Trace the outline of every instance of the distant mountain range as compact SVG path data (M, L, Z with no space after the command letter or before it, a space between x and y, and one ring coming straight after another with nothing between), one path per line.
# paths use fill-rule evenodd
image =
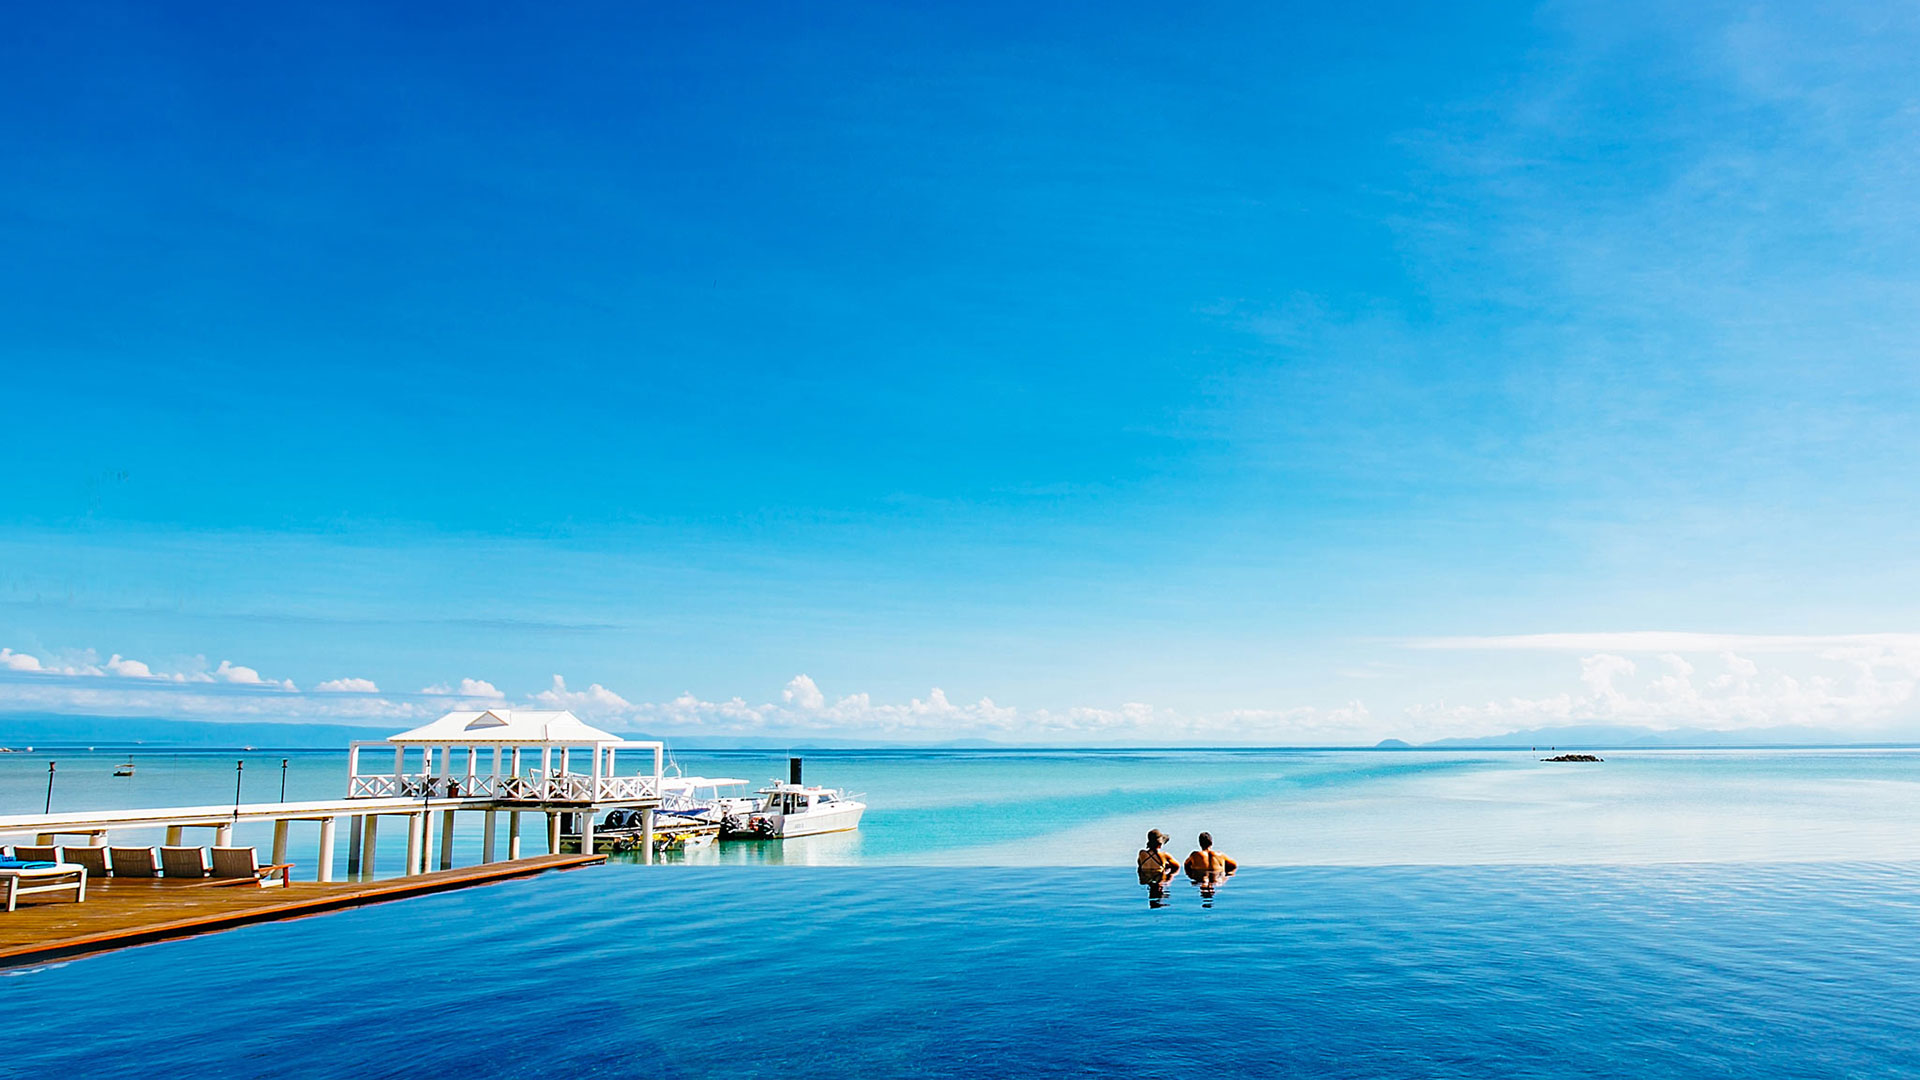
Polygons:
M1846 740L1829 731L1799 725L1734 731L1682 728L1665 730L1623 725L1579 725L1518 731L1499 735L1469 738L1450 738L1421 743L1417 747L1398 739L1386 739L1375 746L1383 749L1524 748L1591 749L1654 748L1723 748L1797 746L1825 746L1859 744L1857 740ZM1870 745L1889 745L1881 740Z
M263 749L343 749L354 740L382 740L395 732L396 726L366 727L331 724L185 721L146 717L120 717L33 713L0 714L0 746L18 749L28 746L160 746L194 748L257 747ZM990 748L1000 745L983 739L963 739L921 744L888 744L867 740L808 737L740 737L711 735L665 736L632 732L618 732L622 737L644 741L663 741L680 750L740 749L745 750L855 749L882 746L953 749Z
M158 746L201 748L252 746L263 749L344 749L350 741L385 739L395 728L303 723L237 723L43 713L0 714L0 746ZM1560 749L1682 748L1865 745L1908 745L1838 738L1834 733L1807 727L1780 727L1742 731L1694 729L1661 730L1623 725L1584 725L1519 731L1493 736L1442 739L1415 745L1399 739L1381 740L1375 749L1475 749L1552 747ZM797 736L660 735L622 731L623 737L639 740L660 740L679 750L934 749L1014 750L1021 745L975 738L917 742ZM1089 749L1152 749L1117 744Z

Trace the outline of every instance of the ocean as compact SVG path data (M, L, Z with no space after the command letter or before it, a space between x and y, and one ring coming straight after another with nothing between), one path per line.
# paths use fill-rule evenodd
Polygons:
M873 808L859 833L769 845L729 845L699 865L608 865L134 949L0 975L0 1075L322 1077L1184 1076L1469 1077L1852 1077L1920 1075L1920 961L1910 943L1920 918L1919 757L1900 751L1615 752L1601 765L1546 765L1535 754L1277 751L841 752L807 754L809 779L864 791ZM112 758L63 752L54 792L121 799L231 789L234 758L202 754L142 756L137 785L110 783ZM1244 869L1210 899L1182 882L1157 907L1132 875L1132 854L1148 826L1175 832L1177 854L1205 827ZM242 777L272 776L249 800L277 795L279 760L288 758L289 797L338 794L340 755L273 755ZM46 758L0 761L1 811L39 810ZM685 754L687 771L765 779L785 771L774 754Z

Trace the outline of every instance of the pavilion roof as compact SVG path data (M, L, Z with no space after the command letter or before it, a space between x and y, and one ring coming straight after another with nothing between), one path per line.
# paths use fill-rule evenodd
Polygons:
M493 709L489 710L451 712L423 726L391 736L386 740L395 743L450 743L466 745L623 742L621 737L587 724L568 711Z

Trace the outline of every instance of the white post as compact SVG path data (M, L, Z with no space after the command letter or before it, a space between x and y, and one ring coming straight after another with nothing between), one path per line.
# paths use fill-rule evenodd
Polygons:
M581 836L581 846L580 850L582 854L593 854L595 821L597 809L590 805L582 813Z
M225 847L233 845L233 828L232 823L217 825L215 845Z
M495 861L497 822L496 811L487 809L484 813L484 832L482 860L483 864L489 864Z
M286 852L289 826L289 822L283 819L274 822L274 828L270 862L275 865L284 864L286 860Z
M415 811L406 815L408 824L408 835L405 874L409 876L420 872L422 861L422 854L421 850L424 830L422 812Z
M592 751L591 785L589 799L591 800L599 798L602 773L601 749L597 744ZM590 853L590 849L583 848L583 853Z
M548 848L547 854L559 854L561 829L561 815L557 812L548 812L547 816Z
M444 870L451 869L453 864L453 856L455 821L454 811L450 809L441 812L441 847L438 868Z
M365 815L365 825L363 837L363 848L361 856L361 871L363 878L370 879L374 876L377 850L377 827L379 819L377 815Z
M548 797L552 789L551 782L552 750L550 746L543 745L541 757L541 768L542 780L540 796L543 801Z
M496 745L493 750L492 765L491 775L497 780L501 773L502 761L502 747ZM498 786L496 783L496 797L498 792Z
M522 857L521 830L521 811L509 811L509 821L508 860L517 860Z
M649 864L653 863L654 839L654 810L649 808L641 810L642 820L642 864Z
M334 879L333 868L334 861L337 817L329 816L322 818L320 828L320 848L318 858L318 881L330 882Z
M396 788L405 773L405 763L404 759L405 751L405 746L396 746L394 750L394 772Z

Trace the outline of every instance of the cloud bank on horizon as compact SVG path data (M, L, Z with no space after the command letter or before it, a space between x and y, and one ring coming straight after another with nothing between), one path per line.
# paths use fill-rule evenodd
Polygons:
M1920 634L1746 635L1648 632L1425 639L1406 644L1424 650L1551 650L1576 657L1566 689L1540 696L1513 696L1473 703L1418 702L1392 712L1370 710L1360 698L1336 706L1246 707L1199 715L1142 703L1026 709L993 701L954 702L938 687L904 703L877 702L867 692L831 696L806 673L793 676L775 699L756 704L741 697L712 702L687 693L665 701L636 703L597 682L576 690L558 673L540 690L514 696L474 677L428 685L408 694L384 691L369 678L341 677L317 683L309 692L228 661L167 673L116 654L103 664L91 653L52 658L0 647L0 713L25 710L206 720L412 724L456 709L510 706L564 709L613 729L701 737L805 736L916 742L971 738L1030 744L1366 745L1387 738L1421 741L1593 724L1735 732L1790 728L1825 733L1836 740L1920 741Z

